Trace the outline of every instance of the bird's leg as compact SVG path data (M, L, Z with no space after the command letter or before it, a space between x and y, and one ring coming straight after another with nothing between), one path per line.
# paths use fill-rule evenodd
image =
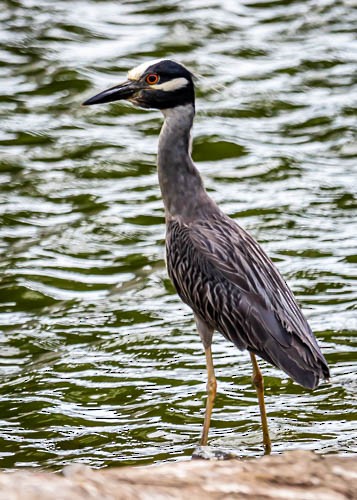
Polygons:
M250 353L251 360L253 367L253 374L252 378L254 386L255 386L258 398L260 411L261 421L263 434L264 454L268 456L271 452L271 441L270 439L268 425L266 412L264 398L264 383L262 374L255 356L253 353Z
M201 438L200 443L201 446L207 446L208 432L209 432L211 416L216 394L217 384L214 369L212 357L211 346L205 347L205 349L207 372L208 379L207 382L207 398L205 415L203 429Z
M216 382L212 357L211 346L213 333L213 329L199 318L199 317L195 315L195 319L198 331L204 346L206 359L207 375L207 399L205 415L203 429L200 444L202 446L207 446L208 435L212 411L216 394L217 383Z

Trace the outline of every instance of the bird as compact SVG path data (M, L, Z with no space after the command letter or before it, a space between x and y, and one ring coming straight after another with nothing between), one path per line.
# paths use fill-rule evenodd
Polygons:
M264 453L268 454L272 451L264 399L264 380L256 358L257 356L283 371L296 382L307 389L315 389L321 379L328 380L330 376L328 364L307 321L304 316L292 292L276 267L262 247L248 232L222 211L207 193L201 176L191 157L191 131L195 114L195 78L193 73L182 64L170 59L160 59L143 63L129 70L126 81L99 93L85 101L82 105L92 105L125 100L141 108L160 110L165 118L159 137L157 161L158 178L164 205L166 228L166 263L168 274L180 299L192 309L197 329L205 351L207 374L207 399L200 445L207 446L211 417L217 390L212 353L213 332L217 331L240 350L249 352L252 364L252 380L256 390L260 412Z

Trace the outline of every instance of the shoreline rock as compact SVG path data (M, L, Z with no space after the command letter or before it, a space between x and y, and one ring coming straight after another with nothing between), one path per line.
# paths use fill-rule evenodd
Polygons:
M160 500L173 499L206 500L210 499L293 500L357 500L357 460L351 456L329 455L324 456L308 451L291 451L281 455L266 456L259 459L214 461L198 460L162 464L156 466L111 468L94 470L89 467L75 464L65 467L62 474L29 470L0 473L0 500L76 500L91 499L110 500L114 499L127 500Z

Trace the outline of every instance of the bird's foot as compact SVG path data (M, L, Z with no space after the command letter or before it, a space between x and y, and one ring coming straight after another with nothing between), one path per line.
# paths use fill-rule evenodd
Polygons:
M213 460L223 460L238 459L241 457L238 453L228 449L208 446L203 446L199 445L201 446L197 446L192 455L192 459Z

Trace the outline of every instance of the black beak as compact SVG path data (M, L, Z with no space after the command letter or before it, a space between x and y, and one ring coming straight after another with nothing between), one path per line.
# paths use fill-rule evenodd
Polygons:
M121 100L129 99L141 88L138 82L129 80L128 81L108 89L90 98L83 103L83 105L90 105L106 103Z

